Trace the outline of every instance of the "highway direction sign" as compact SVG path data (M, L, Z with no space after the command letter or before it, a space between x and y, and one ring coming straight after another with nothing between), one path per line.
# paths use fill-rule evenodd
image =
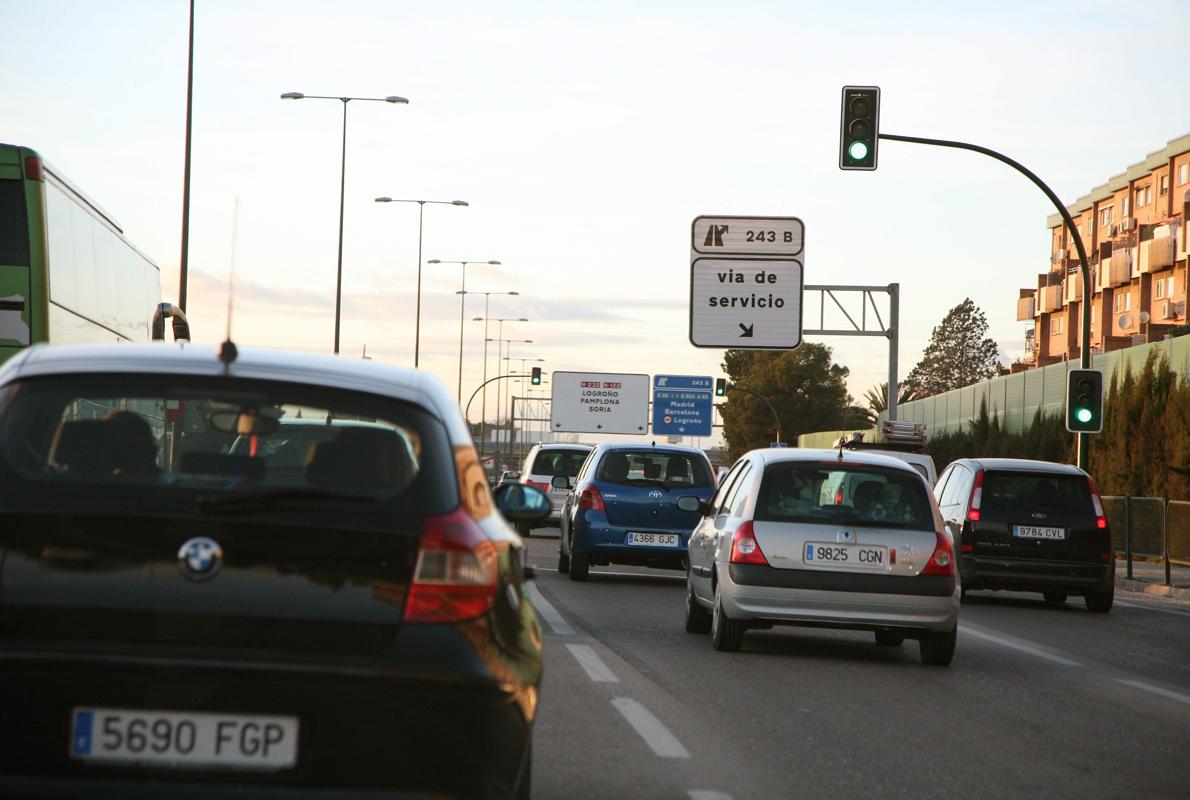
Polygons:
M761 217L699 216L694 219L691 230L691 277L690 342L697 347L752 349L793 349L801 344L803 270L805 230L802 221L795 217Z
M588 373L555 371L552 378L551 430L561 432L604 433L645 435L648 431L649 376L644 374Z
M710 436L712 429L713 379L708 376L690 376L656 375L653 382L653 431L654 435L699 436Z

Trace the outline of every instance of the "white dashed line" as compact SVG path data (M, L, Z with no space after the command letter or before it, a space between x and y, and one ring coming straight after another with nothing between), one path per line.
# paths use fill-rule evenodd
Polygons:
M1190 696L1185 695L1155 686L1139 681L1117 678L1117 682L1150 692L1190 705Z
M1141 609L1187 617L1190 617L1190 612L1171 609L1161 608L1150 605L1126 602L1115 599L1114 605L1123 607Z
M534 584L528 582L527 590L530 600L540 615L546 622L554 633L558 635L575 635L575 630L540 592Z
M589 645L567 644L567 648L587 673L593 682L615 683L620 681Z
M677 738L673 735L657 717L639 702L631 698L619 697L612 700L613 705L659 758L688 759L690 754Z
M690 800L732 800L731 796L722 792L711 790L689 790L688 793Z
M995 643L1005 647L1027 653L1052 662L1065 666L1077 667L1082 666L1079 662L1054 654L1020 642L1002 638L973 629L962 624L958 629L963 633Z

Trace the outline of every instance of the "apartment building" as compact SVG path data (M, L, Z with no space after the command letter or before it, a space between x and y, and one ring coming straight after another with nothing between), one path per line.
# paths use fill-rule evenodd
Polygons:
M1174 140L1067 207L1088 257L1093 293L1090 312L1092 352L1104 352L1163 339L1172 329L1187 324L1187 259L1190 210L1190 134ZM1037 275L1037 286L1020 290L1016 319L1033 323L1026 335L1026 356L1013 369L1020 370L1080 357L1082 344L1081 323L1083 288L1076 243L1058 213L1046 219L1052 235L1049 270Z

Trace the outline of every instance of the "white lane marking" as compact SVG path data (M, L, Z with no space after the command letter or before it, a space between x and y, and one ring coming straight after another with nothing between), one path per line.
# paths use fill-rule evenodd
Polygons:
M1126 602L1115 599L1114 605L1132 608L1136 608L1182 616L1190 617L1190 612L1181 611L1172 609L1161 608L1149 605L1143 604Z
M623 697L612 698L612 704L659 758L689 759L690 754L677 738L666 728L662 722L645 707L634 699Z
M972 629L965 625L960 625L959 630L963 633L987 640L1008 648L1027 653L1061 665L1075 667L1082 666L1080 663L1019 642L1002 638Z
M731 796L722 792L711 790L689 790L688 793L690 800L732 800Z
M575 635L575 630L540 592L534 584L528 582L527 590L530 600L541 616L546 622L554 633L558 635Z
M615 683L619 680L610 669L589 645L567 644L568 649L594 682L604 682Z
M1116 678L1118 682L1143 690L1148 691L1190 705L1190 696L1185 695L1142 682L1128 679Z

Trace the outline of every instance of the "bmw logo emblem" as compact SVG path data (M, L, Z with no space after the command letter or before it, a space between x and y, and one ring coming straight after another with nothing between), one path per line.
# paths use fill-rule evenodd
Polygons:
M182 574L191 580L198 581L208 580L217 574L222 565L223 553L221 546L212 539L204 537L197 537L188 540L182 545L177 554L179 568Z

